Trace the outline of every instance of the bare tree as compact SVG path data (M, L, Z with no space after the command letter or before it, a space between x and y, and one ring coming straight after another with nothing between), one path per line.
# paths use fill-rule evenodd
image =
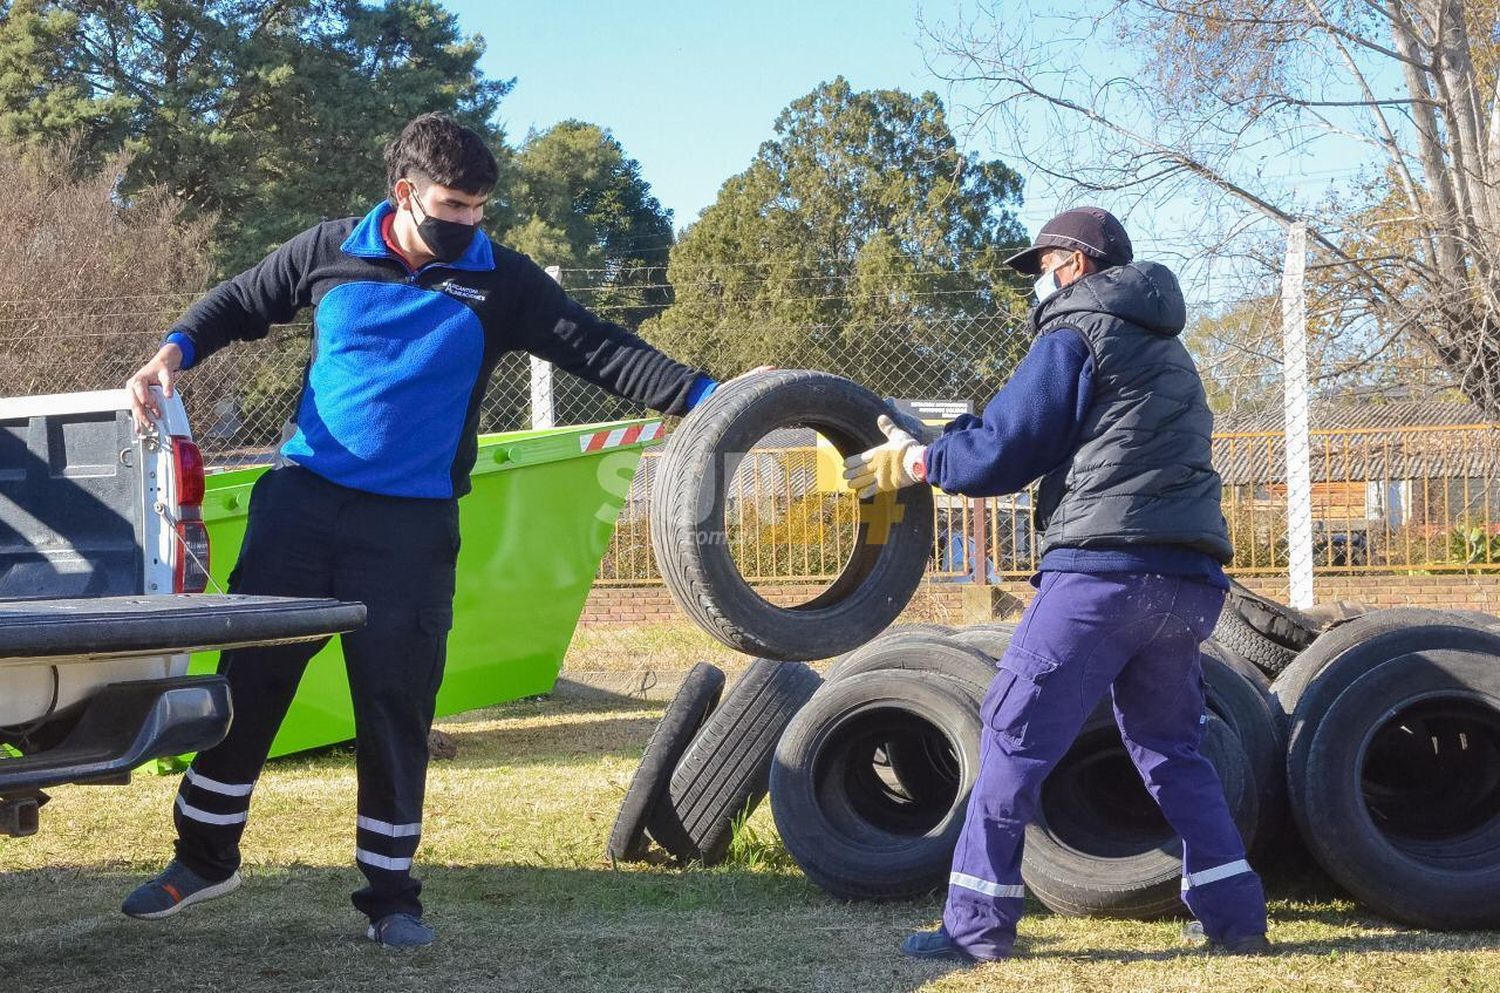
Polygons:
M1500 418L1500 289L1495 281L1500 234L1500 40L1500 5L1493 0L1117 0L1081 4L1072 13L991 0L955 25L928 26L940 72L953 82L982 87L974 121L1001 131L1035 171L1090 195L1159 197L1212 190L1218 206L1278 222L1308 220L1313 319L1331 343L1324 375L1347 374L1415 342L1436 359L1466 395ZM1311 196L1288 185L1299 177L1278 166L1316 156L1345 182ZM1248 255L1273 272L1280 260L1263 235ZM1239 234L1232 221L1203 217L1202 232Z
M181 204L160 189L147 188L125 200L117 188L127 162L123 155L107 159L98 171L80 177L77 145L46 146L25 153L13 144L0 152L0 188L6 189L11 227L0 243L0 396L115 388L156 349L168 326L203 288L212 269L209 235L212 218L183 221Z

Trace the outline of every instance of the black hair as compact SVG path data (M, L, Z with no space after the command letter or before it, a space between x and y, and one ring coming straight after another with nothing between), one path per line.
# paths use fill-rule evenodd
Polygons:
M413 178L414 174L432 183L457 189L473 195L489 194L498 181L498 163L479 133L440 113L427 113L414 118L385 149L388 195L394 197L395 183L402 178Z

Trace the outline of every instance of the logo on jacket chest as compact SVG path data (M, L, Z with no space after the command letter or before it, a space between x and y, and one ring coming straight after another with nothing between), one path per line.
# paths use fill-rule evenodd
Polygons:
M472 302L481 303L487 300L487 291L457 283L450 279L436 285L435 288L450 295Z

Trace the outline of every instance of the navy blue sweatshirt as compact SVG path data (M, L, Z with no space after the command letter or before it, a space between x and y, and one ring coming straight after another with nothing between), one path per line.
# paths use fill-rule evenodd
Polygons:
M1018 492L1040 477L1069 461L1078 447L1083 419L1093 399L1094 358L1081 333L1062 327L1039 337L999 393L991 400L980 417L964 413L947 425L942 436L927 447L924 460L928 482L948 492L972 496L998 496ZM1145 572L1198 577L1228 588L1221 565L1209 555L1186 548L1138 545L1116 549L1054 548L1040 563L1041 571L1106 572Z
M532 260L477 233L464 255L450 263L435 262L414 271L386 245L381 224L394 208L384 200L365 216L326 222L293 237L255 267L223 283L191 307L167 337L183 349L185 369L232 342L265 338L271 325L288 322L301 308L313 307L313 349L281 456L350 489L403 497L448 498L466 493L476 453L479 406L493 369L505 352L524 350L606 390L668 414L683 414L713 388L705 374L671 359L625 329L601 320L571 299Z

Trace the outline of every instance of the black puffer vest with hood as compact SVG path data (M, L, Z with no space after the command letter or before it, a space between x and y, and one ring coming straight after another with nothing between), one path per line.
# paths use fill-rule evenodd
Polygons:
M1043 536L1042 554L1054 548L1113 548L1144 545L1182 547L1202 551L1227 564L1232 551L1221 509L1221 481L1211 464L1212 416L1197 369L1179 337L1186 320L1185 301L1173 272L1151 262L1134 262L1087 275L1035 307L1031 319L1038 335L1066 327L1078 330L1094 358L1093 394L1072 459L1041 479L1034 522Z

